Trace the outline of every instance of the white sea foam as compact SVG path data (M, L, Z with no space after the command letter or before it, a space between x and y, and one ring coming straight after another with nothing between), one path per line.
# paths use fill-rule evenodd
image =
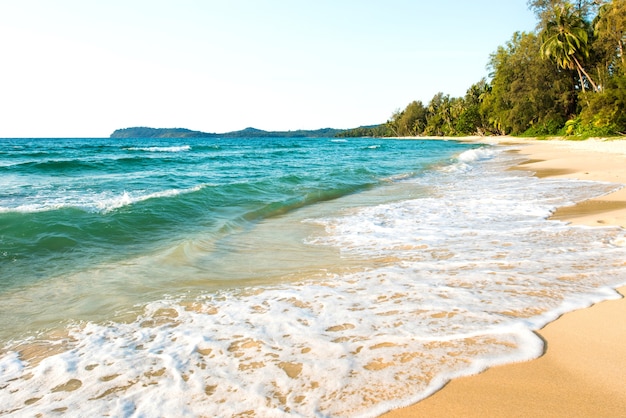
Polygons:
M476 161L484 160L493 158L496 153L495 149L487 147L482 147L480 148L476 148L465 151L459 155L457 159L461 162L468 163Z
M306 221L323 226L327 233L309 237L310 245L336 247L347 259L362 260L361 267L329 274L324 278L165 299L146 304L137 320L100 324L90 322L68 326L66 336L54 342L65 347L59 354L32 359L41 343L29 342L10 349L0 358L0 413L49 414L58 409L78 415L151 416L231 416L253 412L258 416L371 416L423 398L457 376L476 373L492 365L528 359L541 355L543 344L533 331L564 312L617 296L611 287L626 283L624 232L618 228L585 228L546 220L554 208L616 189L616 185L555 179L537 179L524 172L503 171L512 157L487 149L461 155L458 162L434 174L405 181L407 186L433 190L430 196L365 207L350 207L340 214Z
M151 199L171 197L182 194L191 193L200 190L207 186L203 185L200 185L185 189L172 189L149 193L136 193L124 191L121 195L109 197L103 195L101 199L95 200L93 204L97 211L105 213L130 205ZM91 210L92 206L90 205L85 207L86 210Z
M4 206L0 206L0 213L18 212L21 213L30 213L50 211L66 208L75 208L83 210L87 212L94 212L107 213L117 209L151 199L171 197L183 194L190 193L203 189L207 185L198 185L198 186L182 189L172 189L153 192L135 191L109 192L105 192L89 194L83 191L74 193L68 191L64 196L59 196L57 192L54 197L48 197L44 194L37 196L36 202L25 204L21 204L14 207L8 205Z
M483 160L487 160L493 158L496 152L493 148L485 147L472 149L462 152L457 158L455 164L448 165L441 170L460 174L473 169L475 163Z

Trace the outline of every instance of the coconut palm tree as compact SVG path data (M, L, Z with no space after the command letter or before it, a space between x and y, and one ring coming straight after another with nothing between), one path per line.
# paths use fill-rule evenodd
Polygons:
M585 91L585 79L590 83L594 91L598 91L598 88L581 64L581 60L589 57L588 37L587 26L580 14L573 10L572 4L566 3L554 8L552 19L548 20L541 35L542 44L541 47L541 53L543 57L554 60L559 67L565 69L576 70L578 74L583 92Z

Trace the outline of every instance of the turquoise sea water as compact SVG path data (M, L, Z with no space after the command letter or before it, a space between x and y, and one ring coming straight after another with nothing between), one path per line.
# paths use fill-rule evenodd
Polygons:
M136 297L149 299L190 287L220 287L248 280L274 280L293 272L270 259L276 255L237 255L240 248L255 240L255 229L259 223L302 208L390 184L399 179L420 175L431 165L443 162L470 146L443 142L360 140L327 139L156 140L74 139L30 139L2 140L0 150L0 231L1 237L0 292L30 292L32 286L45 288L47 283L65 282L68 276L85 275L85 279L77 279L75 286L87 286L104 266L116 265L170 251L176 259L176 269L167 263L162 268L134 269L128 283L119 283L109 301L93 300L88 289L78 302L93 306L106 304L103 319L119 308L115 299L124 299L120 292L133 292L128 303ZM0 333L1 337L15 337L15 331L32 330L20 315ZM254 265L241 269L252 261L269 264L258 272ZM250 249L250 253L264 252L262 241ZM100 316L101 312L86 305L85 313ZM297 265L305 261L295 254L293 263Z
M63 412L87 415L144 416L291 416L369 416L424 397L452 377L474 372L490 365L538 356L543 343L531 332L563 312L616 296L611 288L626 282L624 234L620 228L583 228L546 220L554 208L613 191L621 185L535 178L528 173L509 169L522 159L502 148L453 141L372 139L201 139L125 140L93 139L0 139L0 338L0 414L27 416Z

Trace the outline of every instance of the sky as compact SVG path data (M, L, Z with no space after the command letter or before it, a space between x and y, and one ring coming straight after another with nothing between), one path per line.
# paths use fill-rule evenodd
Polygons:
M346 128L382 123L415 99L427 104L437 92L461 97L472 84L487 76L489 55L509 40L515 31L534 31L536 20L523 0L108 0L0 0L0 137L107 137L116 129L137 126L168 128L179 127L208 132L222 133L252 127L267 130Z

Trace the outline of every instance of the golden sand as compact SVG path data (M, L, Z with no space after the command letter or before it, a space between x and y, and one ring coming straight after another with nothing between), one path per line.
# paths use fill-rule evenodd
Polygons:
M538 332L547 344L545 354L537 360L492 368L481 374L454 380L430 397L412 406L383 415L388 418L399 417L611 417L626 416L626 299L601 302L590 308L568 313ZM478 140L520 146L519 151L530 159L517 168L531 170L539 176L566 177L626 184L626 140L547 141L507 138L489 138ZM618 225L626 229L626 188L614 193L557 210L552 218L588 226ZM622 295L626 294L625 287L618 290Z

